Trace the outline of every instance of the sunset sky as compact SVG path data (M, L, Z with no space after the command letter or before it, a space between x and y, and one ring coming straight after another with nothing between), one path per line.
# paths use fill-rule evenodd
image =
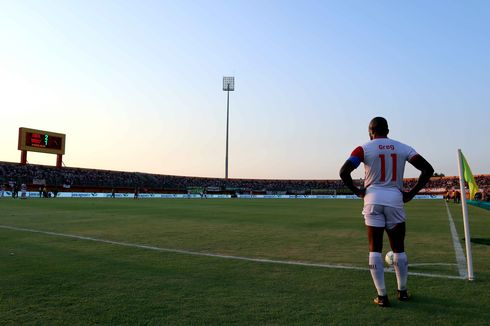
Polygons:
M385 116L390 124L390 137L409 144L430 161L437 172L453 175L457 173L456 151L461 148L475 174L490 173L490 147L488 143L490 124L490 1L254 1L145 1L5 1L0 1L0 116L1 125L0 161L20 162L20 153L17 149L18 127L25 127L65 133L67 138L64 162L67 166L197 176L224 177L226 121L226 93L222 91L222 76L235 76L236 91L230 94L230 178L338 179L338 170L353 149L368 140L367 125L374 116ZM29 163L55 165L55 155L28 153ZM417 176L416 170L408 169L406 177ZM354 176L362 176L361 168Z

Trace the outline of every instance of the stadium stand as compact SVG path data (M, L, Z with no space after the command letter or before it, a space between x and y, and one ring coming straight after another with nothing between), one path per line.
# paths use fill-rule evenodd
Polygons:
M251 193L300 194L349 194L341 180L279 180L257 179L231 179L179 176L153 174L134 172L124 172L105 170L66 167L60 168L49 166L31 164L23 165L18 163L0 162L0 184L14 183L19 184L25 183L31 191L35 191L42 185L52 189L70 188L74 191L93 191L108 192L112 189L119 191L131 191L137 187L143 192L185 193L194 188L205 189L212 192L229 193ZM433 177L423 192L431 194L444 194L450 189L459 188L459 178L453 177ZM477 175L475 178L481 189L490 189L490 175ZM409 188L413 186L417 179L405 179L405 187Z

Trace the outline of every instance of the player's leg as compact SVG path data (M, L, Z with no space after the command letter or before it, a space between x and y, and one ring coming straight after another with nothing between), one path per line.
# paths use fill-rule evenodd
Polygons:
M393 261L398 287L398 298L403 301L408 299L407 289L408 269L408 259L405 250L404 245L406 230L406 226L405 222L401 222L399 221L404 221L404 211L396 208L388 208L390 209L386 212L388 220L392 222L387 224L387 232L391 247L394 253L394 257ZM394 222L399 222L395 224Z
M406 230L406 225L404 221L403 223L399 223L392 227L393 228L388 228L386 229L390 244L392 250L393 250L394 254L401 253L405 251L404 247L404 243Z
M369 244L369 251L372 252L376 252L381 254L383 245L383 236L385 228L383 227L378 227L370 226L366 225L367 232Z
M380 227L366 226L369 243L369 267L372 278L377 291L378 297L373 301L377 304L383 307L388 307L390 304L387 295L384 276L384 265L382 255L383 235L384 231L384 227Z
M386 308L389 304L384 277L384 268L382 255L383 237L385 226L385 218L382 213L383 207L379 205L366 205L363 210L369 244L369 267L372 278L378 294L378 297L375 299L375 303Z

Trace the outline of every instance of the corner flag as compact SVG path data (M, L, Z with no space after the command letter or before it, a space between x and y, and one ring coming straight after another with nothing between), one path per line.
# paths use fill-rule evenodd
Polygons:
M468 183L470 194L470 200L474 200L475 195L478 191L479 188L475 180L471 170L462 152L461 153L461 157L463 165L463 170L464 180Z
M468 274L467 276L470 281L474 280L473 267L471 244L470 230L469 223L468 212L466 200L466 193L464 180L467 180L470 190L470 199L474 198L474 194L477 192L478 188L475 181L470 169L467 163L465 158L460 149L458 149L458 166L460 181L461 201L463 220L465 239L466 250L467 268Z

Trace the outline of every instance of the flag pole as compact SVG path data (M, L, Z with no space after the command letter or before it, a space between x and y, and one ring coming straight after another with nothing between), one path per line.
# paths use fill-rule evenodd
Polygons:
M471 245L470 231L469 226L468 211L466 199L465 183L463 174L463 170L462 153L460 149L458 149L458 166L460 183L461 203L462 208L464 229L466 250L467 264L468 280L472 281L474 280L473 267Z

